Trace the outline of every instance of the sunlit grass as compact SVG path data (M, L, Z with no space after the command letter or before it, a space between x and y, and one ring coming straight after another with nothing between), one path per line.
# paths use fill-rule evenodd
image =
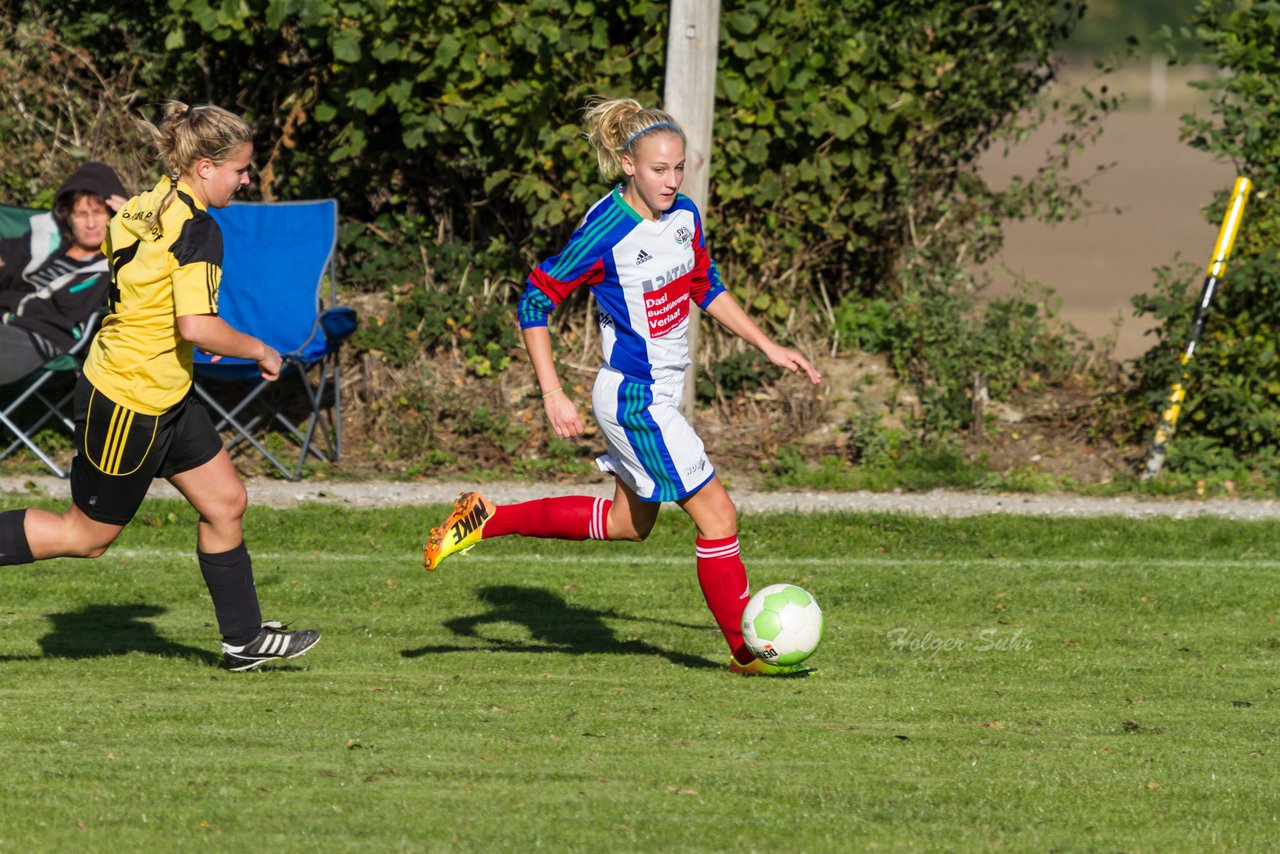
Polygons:
M791 580L815 592L827 615L827 637L808 680L732 678L694 576L691 529L679 513L665 514L646 545L493 540L429 575L418 568L421 532L443 509L251 511L247 525L265 615L326 632L312 654L272 670L232 675L216 667L216 630L193 554L193 517L179 504L151 503L108 556L95 562L60 561L0 571L0 731L4 739L0 843L15 850L245 848L304 850L650 850L821 851L985 848L1149 851L1260 848L1280 842L1275 805L1278 524L1211 520L924 519L896 516L747 516L743 521L744 552L755 586Z

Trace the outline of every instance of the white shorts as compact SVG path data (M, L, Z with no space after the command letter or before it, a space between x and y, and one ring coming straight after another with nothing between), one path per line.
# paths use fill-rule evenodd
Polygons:
M715 475L714 469L706 455L703 442L680 412L684 382L646 384L626 380L621 373L606 367L598 375L593 388L593 407L596 419L608 442L608 452L595 460L598 467L619 477L643 500L652 502L677 501L695 493Z

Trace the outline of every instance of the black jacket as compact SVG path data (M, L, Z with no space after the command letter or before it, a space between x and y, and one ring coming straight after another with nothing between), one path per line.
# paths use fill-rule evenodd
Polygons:
M32 231L26 237L0 241L0 257L4 264L0 269L0 313L8 314L6 323L35 332L61 350L69 350L81 336L84 323L94 311L106 305L110 276L105 256L100 255L38 289L32 282L34 275L65 256L68 247L52 214L46 213L32 218ZM77 169L58 190L55 200L78 190L90 192L103 197L128 195L113 171L103 163L90 162Z

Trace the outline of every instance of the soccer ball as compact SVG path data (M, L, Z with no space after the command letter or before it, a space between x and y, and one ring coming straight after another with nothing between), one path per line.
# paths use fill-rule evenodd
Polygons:
M750 599L743 614L742 629L746 645L756 657L768 663L784 665L796 664L808 658L816 650L822 639L824 627L822 612L812 595L800 587L790 584L775 584L763 588Z

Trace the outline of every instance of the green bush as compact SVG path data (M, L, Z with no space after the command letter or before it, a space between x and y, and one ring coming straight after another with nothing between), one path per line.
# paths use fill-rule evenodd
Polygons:
M844 349L854 349L874 353L887 353L893 348L893 320L894 304L884 297L860 298L851 294L834 308L834 332L838 345Z
M926 437L941 438L971 424L973 409L972 391L976 378L995 399L1007 399L1016 392L1031 390L1050 379L1061 380L1070 374L1075 364L1077 334L1057 322L1047 301L1031 302L1026 295L979 304L968 273L942 264L921 264L907 281L903 296L894 304L891 319L891 362L897 375L912 384L922 406L920 429Z
M455 351L477 375L484 376L505 369L512 350L519 345L510 297L522 284L510 279L494 279L486 271L510 267L509 249L496 241L477 251L456 240L435 245L417 243L411 236L415 232L410 218L384 215L374 227L349 222L344 228L344 242L347 247L342 279L351 287L383 293L389 301L390 312L362 325L354 337L355 346L379 353L392 367L404 367L420 352Z
M61 18L45 4L25 3L20 13L17 3L0 7L0 130L0 204L40 207L51 206L56 187L87 159L103 160L116 168L126 186L140 191L149 175L150 152L137 144L138 134L127 112L134 88L136 65L105 62L98 52L73 47L62 40L53 25Z
M1003 477L993 484L989 475L979 463L968 460L959 449L944 443L936 444L904 444L891 456L875 461L867 460L853 466L849 460L828 456L811 463L804 448L787 445L779 449L774 458L761 464L760 471L767 488L836 489L846 491L864 489L878 491L897 489L915 492L944 488L970 489L986 487L1003 488L1009 484ZM1019 488L1034 488L1034 483Z
M864 400L858 400L858 406L843 426L846 440L846 453L849 461L873 468L895 466L911 443L901 430L887 428L882 424L881 415L877 407Z
M1168 462L1171 467L1212 459L1247 459L1268 450L1275 451L1280 420L1280 355L1277 350L1280 327L1280 252L1273 250L1235 262L1226 285L1217 292L1212 313L1182 380L1188 392L1179 420L1177 436ZM1162 320L1165 334L1187 340L1195 306L1187 299L1191 293L1185 281L1167 276L1154 296L1134 301L1140 308ZM1145 370L1141 399L1147 412L1160 412L1171 387L1184 373L1175 348L1167 346L1148 352L1139 363Z
M727 355L707 367L700 377L697 386L698 395L701 400L708 401L715 399L717 394L730 397L757 391L781 377L782 371L767 360L759 351L751 350Z
M69 54L86 56L108 81L126 77L145 112L167 97L220 103L246 114L256 131L262 198L336 196L350 224L344 230L345 280L387 295L392 305L360 331L357 343L403 366L419 348L456 350L478 375L499 371L514 339L507 308L532 262L560 247L589 203L607 191L582 136L581 109L589 97L630 95L656 105L663 83L669 4L660 0L608 3L595 0L236 0L171 0L166 4L103 5L95 0L19 1L23 16L45 22ZM1055 72L1053 56L1084 10L1081 0L795 0L743 0L725 6L721 19L708 223L708 243L734 293L747 294L761 324L783 339L828 340L839 330L817 328L806 319L826 316L867 346L886 349L926 403L925 429L939 435L966 420L965 396L975 370L987 376L993 392L1020 384L1004 370L1008 358L983 346L1039 347L1017 337L1033 323L1019 308L993 314L976 335L970 286L956 273L992 255L1008 218L1073 216L1080 188L1065 179L1070 158L1093 134L1113 100L1099 91L1074 104L1042 100ZM983 182L976 165L984 151L1020 137L1052 111L1061 114L1063 130L1045 167L999 191ZM729 363L716 380L749 388L747 372ZM850 299L875 311L865 324L838 307Z
M92 0L63 0L52 13L63 38L110 69L136 66L143 104L171 95L223 103L246 112L260 130L261 193L266 197L339 196L348 215L363 219L394 210L421 214L435 239L485 246L495 238L541 256L559 245L589 202L605 192L581 135L580 109L589 96L631 94L648 103L658 102L666 51L668 3L651 0L622 4L569 0L390 2L386 0L241 0L237 3L173 0L162 11L136 5L105 11ZM734 280L757 282L778 302L836 300L848 291L885 295L908 251L964 231L968 257L980 260L996 247L1002 218L1037 212L1058 217L1072 192L1053 168L997 194L978 179L974 161L1004 135L1024 131L1016 120L1054 77L1052 55L1084 7L1073 0L1039 0L1021 3L906 0L800 0L790 4L744 0L722 14L710 211L712 248Z
M1280 328L1280 143L1274 128L1280 125L1280 3L1235 1L1201 0L1183 37L1195 37L1202 55L1222 70L1198 86L1210 93L1209 115L1186 115L1182 132L1192 146L1234 161L1253 184L1231 260L1217 290L1201 337L1185 373L1186 398L1167 464L1173 472L1272 466L1277 450L1277 429L1280 425L1280 363L1275 341ZM1155 320L1158 344L1136 362L1142 377L1134 398L1147 416L1140 426L1146 439L1175 381L1184 378L1178 359L1186 347L1201 290L1196 269L1184 267L1163 269L1151 294L1134 298L1135 309ZM1225 187L1209 210L1210 221L1221 222L1231 188Z

